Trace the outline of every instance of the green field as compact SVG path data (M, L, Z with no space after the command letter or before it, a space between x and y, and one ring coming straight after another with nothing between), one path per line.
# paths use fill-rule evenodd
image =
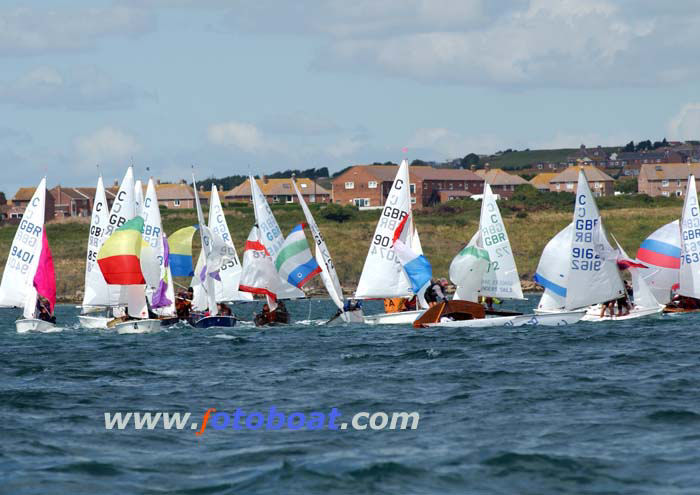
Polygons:
M567 157L579 150L571 148L571 149L536 150L526 151L515 151L486 157L481 159L482 163L489 163L492 168L513 169L525 168L543 162L552 162L556 163L564 161ZM611 148L602 148L610 153L618 150L617 146Z
M532 196L543 199L539 202L534 199L523 201L516 199L500 203L521 278L531 280L543 248L548 240L571 221L572 195L562 194L553 196ZM446 276L452 258L471 237L477 229L480 203L470 200L450 202L435 208L415 213L415 218L425 254L432 263L435 277ZM602 198L599 202L605 225L609 232L617 238L629 255L634 256L641 241L655 229L679 216L682 204L678 199L633 197ZM342 223L323 218L322 205L310 205L328 244L344 287L353 288L358 281L379 214L377 210L356 212L354 218ZM83 288L84 262L89 225L86 218L81 222L52 222L47 225L47 233L53 253L56 268L57 290L63 301L80 299ZM242 247L254 222L252 209L246 205L225 206L228 224L239 253L242 258ZM181 227L196 224L196 216L193 210L163 211L164 229L170 234ZM298 205L274 205L273 210L283 231L288 232L295 224L304 220ZM0 228L0 263L4 264L16 227L6 226ZM319 285L320 281L317 276L309 286ZM198 250L198 239L195 235L195 254ZM179 280L184 285L188 280Z

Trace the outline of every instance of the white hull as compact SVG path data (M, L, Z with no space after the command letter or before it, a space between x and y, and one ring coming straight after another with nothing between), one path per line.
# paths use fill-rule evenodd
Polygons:
M384 324L411 324L424 313L424 310L415 310L413 311L408 311L392 313L385 313L373 315L365 315L363 320L365 324L371 325Z
M95 316L83 315L79 315L78 318L81 328L100 329L108 329L107 323L114 318Z
M144 319L142 320L131 320L114 325L114 329L120 334L125 334L148 333L159 331L161 328L161 322L157 319Z
M592 322L613 321L621 321L639 318L662 313L663 305L656 308L646 308L636 307L631 310L629 314L622 316L617 316L617 306L614 307L615 312L615 316L610 316L609 311L606 310L604 317L600 318L600 313L601 305L596 305L588 308L587 312L582 319L582 321Z
M342 320L347 323L362 323L365 321L365 317L361 308L356 310L344 312L341 316Z
M501 327L540 326L563 326L577 323L585 314L585 310L573 311L544 314L531 314L512 316L490 317L479 319L456 321L450 321L427 324L430 327L476 328Z
M55 330L55 324L42 320L36 319L20 319L16 321L16 329L18 333L25 333L31 331L50 332Z

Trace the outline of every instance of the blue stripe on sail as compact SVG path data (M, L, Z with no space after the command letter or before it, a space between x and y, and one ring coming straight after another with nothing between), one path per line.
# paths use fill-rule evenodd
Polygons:
M290 235L296 232L303 231L303 229L302 224L298 224L293 227L294 228L290 231Z
M540 274L536 273L534 277L534 281L543 287L550 290L552 292L561 297L566 297L567 289L547 279Z
M418 293L421 288L431 280L432 276L432 268L430 263L424 255L419 255L418 257L403 265L403 267L411 283L413 292Z
M289 274L287 280L290 284L300 288L307 280L311 276L320 271L320 267L314 258L312 258L305 263L294 268Z
M171 273L174 276L192 276L194 275L192 259L192 255L186 255L180 254L170 253L169 258Z
M641 248L657 253L672 257L679 258L681 254L681 249L665 242L652 239L646 239L641 243L640 248Z

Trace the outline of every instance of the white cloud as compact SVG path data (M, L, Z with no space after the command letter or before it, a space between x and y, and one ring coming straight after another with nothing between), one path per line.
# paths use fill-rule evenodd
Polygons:
M244 122L230 121L221 123L213 124L208 127L207 134L209 141L214 144L240 150L249 153L257 153L269 150L274 147L264 138L263 134L255 125Z
M122 166L131 162L135 154L141 150L141 146L135 137L128 133L110 126L106 126L86 135L75 138L74 143L74 149L79 165L85 168L97 165L112 167L117 165Z
M111 36L136 36L152 31L155 26L155 18L152 12L137 7L122 5L114 5L106 7L69 8L54 9L38 7L21 7L0 9L0 56L12 56L33 55L81 50L93 47L100 38Z
M94 67L82 67L67 71L62 71L53 67L43 66L32 70L12 81L0 81L0 103L37 108L61 108L75 110L102 110L131 107L140 99L153 98L150 94L137 90L128 84L113 81L109 75Z
M700 103L688 103L682 107L678 113L670 120L667 126L668 135L669 139L676 140L700 140Z
M465 136L445 128L422 128L416 130L408 142L409 149L415 153L421 154L420 158L427 159L454 158L464 156L469 153L475 153L482 154L491 153L504 148L505 144L502 139L494 135L485 134L472 136Z
M367 147L368 143L367 138L361 135L355 135L353 136L345 136L325 147L324 152L334 159L340 159L349 157L355 154L362 149Z

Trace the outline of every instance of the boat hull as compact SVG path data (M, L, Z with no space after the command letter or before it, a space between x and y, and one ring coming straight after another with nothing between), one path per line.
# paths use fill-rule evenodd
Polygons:
M112 328L120 334L126 334L149 333L158 331L161 327L161 321L157 319L146 319L140 320L129 320L115 324Z
M159 320L161 324L162 327L167 327L172 326L176 324L180 321L178 317L174 316L175 317L160 317Z
M54 330L55 326L53 323L42 320L36 319L20 319L15 321L17 333L24 333L32 331L45 332L49 332Z
M107 323L114 318L106 317L95 316L85 315L79 315L78 318L81 328L100 329L108 329Z
M216 316L207 316L200 318L196 320L190 319L189 323L195 328L203 329L204 328L211 328L215 327L220 328L230 328L235 326L237 319L233 316L222 316L218 315Z
M369 325L390 324L411 324L424 313L424 310L415 310L413 311L407 311L392 313L384 313L373 315L365 315L363 318L364 323Z
M664 307L660 305L656 308L642 308L636 307L631 310L629 314L622 316L610 316L606 310L606 316L600 318L600 305L596 305L588 308L586 313L582 319L582 321L591 322L614 321L622 321L660 314Z
M509 316L491 317L467 320L437 322L425 324L425 326L430 327L467 328L511 327L532 326L563 326L575 324L587 313L584 309L579 311L575 311L544 314L532 314Z

